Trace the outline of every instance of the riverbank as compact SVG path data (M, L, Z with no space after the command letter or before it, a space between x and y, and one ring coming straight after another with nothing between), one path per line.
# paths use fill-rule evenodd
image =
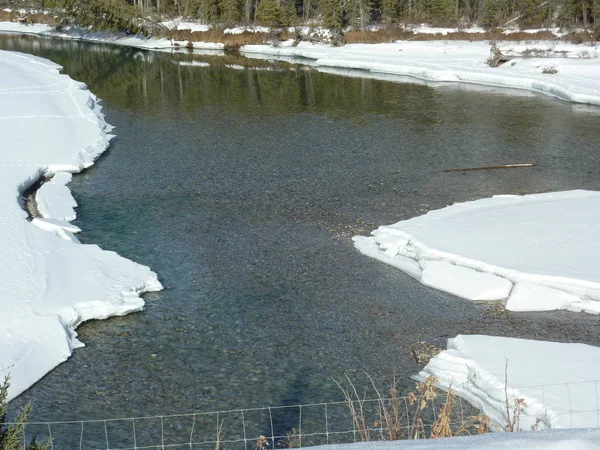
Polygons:
M147 268L93 245L81 245L74 234L81 231L68 222L75 218L74 200L66 187L72 173L77 173L90 166L109 146L111 128L104 120L98 100L83 85L58 72L61 67L47 60L24 54L0 51L0 77L2 81L0 111L0 132L5 150L0 159L0 210L2 214L0 277L3 281L0 287L0 379L10 375L9 400L17 396L70 356L74 349L83 345L77 338L76 327L85 321L130 313L143 309L144 301L139 297L142 293L162 289L157 276ZM52 179L42 185L36 194L39 216L28 219L22 195L41 179Z
M299 62L308 61L315 67L325 69L348 69L377 74L404 76L436 83L462 83L525 90L553 96L566 101L600 106L600 48L594 43L576 44L555 40L497 41L498 49L512 60L494 69L487 64L490 54L490 44L486 41L439 40L427 41L401 41L384 44L349 44L342 46L301 42L296 46L293 40L287 40L276 45L244 45L239 51L247 57L268 59L272 58L295 59ZM51 26L38 24L28 25L11 22L0 22L0 31L34 34L40 36L100 42L151 50L174 51L186 51L196 49L225 49L224 43L179 41L162 38L118 35L74 29L58 32ZM233 36L235 30L229 30Z
M191 73L198 73L193 71L201 71L208 70L206 65L199 65L198 67L186 69ZM299 190L305 192L308 186L315 185L314 181L313 183L303 181ZM340 158L332 158L332 167L339 167L340 162ZM239 165L239 149L236 148L235 154L236 166L237 168ZM297 199L294 199L293 204L290 209L290 211L296 211L298 203ZM391 208L397 211L402 211L404 208L399 208L397 203L389 203L396 206L391 206ZM287 342L289 337L290 332L288 327L285 332L285 342ZM412 149L412 145L406 155L403 155L403 159L398 162L402 163L405 162L407 155L410 154L410 149ZM353 331L352 334L356 336L356 325L353 321L352 326ZM293 216L292 220L294 224L299 220L297 216ZM402 97L395 97L400 101L396 104L400 104L405 99ZM351 142L348 148L352 148L356 146L356 142ZM280 168L286 166L283 164L276 164L275 167ZM283 186L287 186L290 181L286 178L285 183L284 181ZM378 220L378 223L390 223L393 221L384 221ZM265 233L257 233L255 236L263 237ZM379 177L375 179L385 178L385 176L381 174L383 172L380 172ZM144 56L144 53L140 52L134 52L139 56ZM239 253L246 255L252 252L242 251ZM239 241L236 241L236 252L239 248ZM308 278L312 281L315 277L314 273ZM575 135L578 133L562 133L563 135L567 134L568 135ZM406 185L413 187L414 183L410 183L406 182ZM555 102L543 100L548 103L555 104L559 102ZM327 267L322 273L330 273ZM330 365L330 360L327 358L322 358L326 360L328 365ZM270 175L265 178L270 180L272 178L272 174L268 174ZM356 198L354 196L351 201L354 203L356 202ZM389 93L390 86L387 86L386 93ZM145 153L143 159L145 160L149 156ZM305 248L304 243L297 248ZM345 178L348 172L342 171ZM279 192L279 189L273 189L272 193L273 192ZM459 165L453 166L447 166L450 167L461 167L460 163ZM378 194L377 199L378 201L381 197L381 194ZM453 122L454 118L450 116L450 122ZM320 148L320 142L323 142L318 140L317 144ZM528 144L527 146L528 152L531 147ZM282 158L282 162L286 162L286 158ZM288 263L283 261L282 261L282 266ZM306 313L303 309L302 313L303 317ZM243 319L247 324L246 315ZM102 94L101 94L103 98L109 98ZM505 98L501 101L505 102L508 100ZM284 251L285 252L280 252L287 255L289 253ZM145 55L156 56L154 55L145 53ZM498 110L492 110L491 113L494 113ZM423 190L423 192L432 192L432 190L427 191ZM202 205L201 208L206 208L206 205ZM390 164L390 166L397 164L394 160L394 164ZM324 179L320 179L319 182L322 183ZM428 203L431 197L429 196L427 199ZM241 148L246 147L246 144L241 146ZM593 164L588 164L588 167L593 166ZM482 191L475 191L478 192L480 196ZM394 144L398 142L398 140L394 140ZM291 235L295 236L297 235L295 232ZM261 246L264 246L264 244L261 240ZM356 258L362 258L359 254ZM344 298L344 302L346 302L348 298ZM342 136L338 136L337 139L339 140ZM170 55L163 55L166 57L170 57ZM533 101L535 100L529 99L526 101ZM407 136L403 135L402 137L403 139ZM499 153L499 155L504 155L504 153ZM386 189L388 188L380 190L383 191L388 190ZM539 137L537 138L538 142L540 142ZM456 307L453 303L452 308ZM362 72L353 72L359 74ZM330 154L330 152L322 152L325 153ZM287 239L281 239L282 242ZM193 390L189 390L188 392L193 392ZM337 80L338 84L341 80ZM387 99L387 97L383 97L383 99ZM220 120L223 116L219 116ZM459 128L463 128L462 124ZM535 145L532 141L531 145ZM362 158L357 158L355 159L359 160ZM398 163L398 167L402 166ZM497 185L494 189L498 189ZM242 198L246 201L246 197ZM419 298L419 302L423 299ZM318 325L315 329L319 329ZM259 390L257 392L265 392ZM95 89L94 87L94 91L99 92ZM150 92L154 89L149 89ZM223 267L227 266L224 263ZM421 297L421 292L418 296ZM454 105L452 109L454 112ZM422 155L419 159L423 158ZM369 298L367 297L360 297L363 298ZM111 50L115 50L113 47ZM313 77L315 75L313 71ZM370 92L368 96L371 96ZM165 96L169 98L169 95ZM562 107L564 105L558 105ZM237 175L237 169L235 172ZM308 307L307 310L311 310ZM271 340L267 341L271 343ZM111 396L111 399L115 397ZM271 335L269 338L272 339ZM346 97L351 97L350 95ZM220 140L222 137L220 135ZM492 195L488 193L487 195ZM440 122L444 122L443 120ZM457 132L460 130L456 130ZM368 301L364 303L368 303ZM338 351L340 350L335 349ZM155 353L152 354L156 355ZM158 89L155 90L158 91ZM579 181L576 182L579 183ZM294 291L294 289L291 290ZM130 58L133 59L135 58ZM167 84L169 83L164 83ZM529 96L532 97L534 96ZM148 102L151 103L153 102ZM596 128L591 128L594 129ZM380 135L375 135L378 136ZM477 152L480 153L482 152ZM480 186L482 185L477 185Z
M502 53L514 57L511 61L496 68L489 67L486 62L490 56L490 46L488 42L441 41L417 42L413 41L384 44L354 44L338 47L315 44L301 43L296 47L244 46L240 52L251 57L298 57L312 60L315 66L326 68L341 68L411 77L431 82L450 83L464 83L527 90L557 97L566 101L600 106L600 48L552 41L526 42L497 42Z

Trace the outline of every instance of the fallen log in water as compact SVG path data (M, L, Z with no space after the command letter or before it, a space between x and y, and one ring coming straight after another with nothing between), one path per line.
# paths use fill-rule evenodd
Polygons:
M538 165L534 163L526 163L524 164L513 164L501 165L481 167L468 168L448 169L444 171L446 172L470 171L481 170L507 169L517 168L534 167Z

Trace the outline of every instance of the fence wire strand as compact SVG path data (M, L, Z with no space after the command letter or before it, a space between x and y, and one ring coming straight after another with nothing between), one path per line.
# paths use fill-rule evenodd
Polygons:
M50 448L76 450L132 450L155 449L224 450L234 449L245 450L273 450L292 447L355 442L370 434L370 439L384 439L394 431L409 439L423 430L430 430L438 417L448 394L440 391L435 401L431 401L421 417L423 424L418 423L409 397L366 399L274 407L240 409L155 416L69 421L27 422L22 432L22 446L24 450L34 436L39 443L51 438ZM567 405L563 410L551 412L555 418L565 418L572 426L575 415L586 415L585 419L600 427L600 397L597 381L534 386L540 391L543 408L546 398L552 397L552 388L563 390ZM450 419L450 427L457 429L480 412L460 397L452 393L455 404ZM385 414L384 405L392 405L393 400L401 417L392 430ZM364 416L359 422L351 413L351 404ZM579 399L587 392L588 404L582 404ZM522 387L510 391L514 396L522 392ZM590 389L581 389L585 383L590 384Z

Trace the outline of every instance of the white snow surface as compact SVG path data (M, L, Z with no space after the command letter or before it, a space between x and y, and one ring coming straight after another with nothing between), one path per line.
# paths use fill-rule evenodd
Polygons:
M151 50L172 49L178 47L185 47L189 44L188 41L179 41L165 38L147 37L140 35L127 35L123 33L116 32L92 31L85 29L73 27L66 27L61 31L56 31L55 27L43 24L23 24L15 22L6 22L0 22L0 32L9 32L27 34L32 34L41 36L65 39L70 39L112 44ZM216 50L224 49L224 44L211 42L192 42L193 48L199 49ZM204 31L199 29L193 31Z
M577 428L598 427L600 423L598 388L600 381L600 348L583 344L561 343L479 335L459 335L448 340L447 349L436 355L416 378L423 379L431 375L437 378L441 387L452 390L488 415L496 427L503 428L507 422L506 404L513 405L515 399L523 399L527 404L520 416L518 429L528 430L540 419L539 428Z
M82 346L74 330L82 322L141 310L145 302L138 296L143 292L161 290L161 283L150 269L92 245L81 245L72 234L80 229L66 222L74 218L74 200L66 188L70 175L92 165L98 156L107 149L111 135L102 115L96 97L87 90L85 85L58 73L61 67L45 59L19 53L0 51L0 133L3 152L0 157L0 210L2 214L0 240L0 342L0 380L10 373L11 384L8 394L9 401L29 387L58 364L66 360L75 348ZM37 200L42 217L29 222L19 200L25 190L40 178L54 176L53 180L40 189Z
M416 450L502 450L592 450L600 448L600 429L573 429L563 430L548 430L531 432L509 433L490 433L478 436L467 436L438 439L406 440L398 441L374 441L349 444L341 444L312 447L316 450L395 450L399 449Z
M71 181L72 177L71 173L59 172L49 181L45 183L37 190L35 198L38 212L42 217L59 219L65 221L70 221L75 220L76 214L74 209L77 204L70 191L66 185Z
M498 42L499 47L506 55L517 56L514 60L497 68L492 68L485 64L490 55L490 44L486 41L408 41L383 44L351 44L340 47L302 42L295 47L287 43L276 47L269 45L246 45L240 50L247 55L263 55L267 57L290 58L299 57L311 60L311 64L324 70L333 68L366 71L371 73L410 77L431 82L466 83L526 90L558 97L563 100L585 104L600 105L600 47L587 44L573 44L557 41ZM86 29L66 28L59 32L49 25L35 24L31 25L12 22L0 22L0 31L34 34L44 36L117 44L145 49L164 50L187 46L188 42L151 37L129 36L122 33L92 32ZM162 23L169 28L187 29L204 32L206 25L178 20ZM243 32L268 33L268 27L232 27L224 33L238 34ZM459 30L419 26L413 29L417 32L443 34ZM225 48L223 43L193 42L193 48L216 50ZM299 33L317 35L325 39L327 34L320 28L300 27ZM470 28L467 32L479 32L478 28Z
M314 66L325 68L330 67L362 70L379 73L407 76L433 82L468 83L527 90L554 96L572 102L600 105L600 50L596 47L550 41L528 42L499 42L499 47L504 53L517 56L514 60L497 68L492 68L485 64L490 55L490 44L486 41L400 41L386 44L352 44L339 47L301 42L297 47L275 47L264 45L248 45L241 48L244 54L258 54L281 57L299 57L314 60ZM557 73L544 73L549 68L555 69Z
M249 33L270 33L270 27L260 26L238 26L240 27L227 28L222 32L225 34L231 34L236 35L241 34L246 32Z
M439 34L446 35L452 33L464 32L467 33L486 33L485 29L481 27L473 27L462 29L456 28L452 28L432 27L426 24L421 24L419 25L407 25L406 28L410 30L416 34Z
M457 204L388 226L381 226L368 237L354 237L355 247L365 254L404 270L425 284L470 300L507 300L507 309L518 311L535 311L559 309L600 313L600 192L577 190L571 191L520 196L506 195Z
M160 24L171 30L189 30L192 32L202 32L209 31L212 26L208 25L195 22L186 21L181 18L165 21Z

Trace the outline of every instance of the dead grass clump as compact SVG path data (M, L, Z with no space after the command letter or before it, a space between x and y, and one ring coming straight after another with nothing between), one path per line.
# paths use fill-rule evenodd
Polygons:
M445 399L436 416L434 401L438 396L437 379L433 377L429 377L423 381L416 384L416 392L410 392L407 397L400 397L397 388L398 381L396 377L388 391L389 396L384 397L369 375L369 379L377 396L375 409L368 407L366 398L367 388L360 394L348 376L344 385L333 379L342 391L356 431L360 437L361 441L369 441L374 438L378 440L429 439L465 435L489 433L491 422L486 415L476 415L465 418L457 417L453 410L456 398L455 394L449 389Z
M555 40L557 37L550 31L539 31L535 33L527 33L522 31L506 34L499 30L487 33L488 39L500 41L530 41L551 40Z
M595 33L592 32L583 30L584 31L579 31L568 34L564 39L574 44L586 44L595 45L596 41L600 41L600 29Z
M347 31L344 35L347 44L358 43L366 43L371 44L392 42L398 40L407 40L413 38L415 35L409 30L399 27L389 27L376 30L354 31Z
M260 44L266 44L276 36L272 33L255 33L247 31L239 34L225 34L223 29L214 28L207 31L175 30L168 30L163 32L163 36L176 41L199 42L223 43L226 49L232 50L236 50L245 45ZM294 38L294 33L286 31L276 34L277 39L281 40L285 40Z
M25 24L47 24L53 26L58 25L58 20L53 14L29 13L21 14L15 11L8 11L0 10L0 21L4 21L15 22L19 21Z
M205 42L211 42L218 43L222 42L223 38L223 30L216 29L212 29L207 31L196 31L192 32L191 30L169 30L164 33L164 36L169 39L172 39L178 41Z
M272 37L272 35L268 33L254 33L246 31L240 34L224 34L222 42L224 43L226 49L236 50L245 45L262 44L266 44Z
M0 9L0 21L12 21L15 19L15 15L11 10L10 12L6 11Z

